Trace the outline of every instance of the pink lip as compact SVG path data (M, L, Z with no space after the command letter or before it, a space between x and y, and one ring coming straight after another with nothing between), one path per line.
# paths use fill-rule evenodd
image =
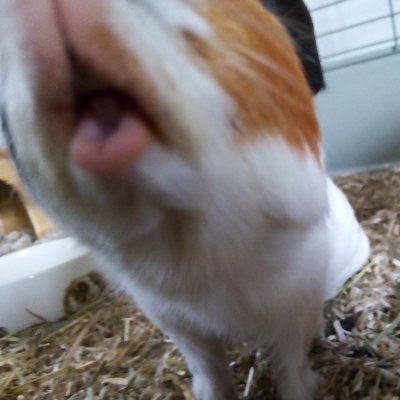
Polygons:
M140 104L144 108L153 106L148 101L151 90L133 56L126 51L108 26L104 0L17 0L24 22L28 46L32 49L39 76L43 83L41 91L51 98L65 99L71 97L66 103L71 107L73 94L70 57L71 53L97 75L106 78L115 89L122 89L128 93L134 93L135 99L141 99ZM152 132L147 119L142 116L140 110L124 108L120 114L113 130L108 130L107 135L103 134L102 118L98 118L96 114L84 112L78 115L70 137L70 159L81 168L93 174L121 174L139 159L149 146Z

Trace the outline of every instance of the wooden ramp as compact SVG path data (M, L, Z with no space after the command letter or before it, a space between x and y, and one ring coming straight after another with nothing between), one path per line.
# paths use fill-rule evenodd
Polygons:
M11 231L15 230L32 229L38 239L57 229L55 225L35 203L31 199L26 193L24 189L13 162L7 150L5 149L0 149L0 234L5 234Z

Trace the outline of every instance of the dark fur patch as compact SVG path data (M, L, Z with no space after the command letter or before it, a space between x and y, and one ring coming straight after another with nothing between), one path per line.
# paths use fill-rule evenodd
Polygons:
M324 78L317 46L312 18L305 4L302 0L261 0L261 3L277 16L287 29L295 45L298 55L301 60L306 77L310 86L315 94L322 90L325 86Z

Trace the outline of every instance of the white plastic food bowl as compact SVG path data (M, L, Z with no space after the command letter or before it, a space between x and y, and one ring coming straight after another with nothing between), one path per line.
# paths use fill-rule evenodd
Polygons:
M95 265L89 254L88 249L71 238L63 238L36 245L1 257L0 262L0 326L15 332L41 321L26 310L28 310L41 316L50 321L55 320L63 316L63 298L65 290L74 279L96 269Z

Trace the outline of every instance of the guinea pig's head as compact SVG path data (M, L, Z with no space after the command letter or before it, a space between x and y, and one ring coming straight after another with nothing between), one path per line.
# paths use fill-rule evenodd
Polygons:
M294 152L320 159L318 126L313 110L312 95L294 50L284 29L274 17L256 0L0 0L0 100L9 143L21 174L33 194L56 219L81 232L85 222L102 227L106 218L111 231L125 233L126 225L146 230L157 224L166 209L184 197L187 204L194 204L202 193L206 168L216 168L212 160L219 160L232 151L238 157L260 138L277 138ZM170 205L162 201L163 193L171 197Z

